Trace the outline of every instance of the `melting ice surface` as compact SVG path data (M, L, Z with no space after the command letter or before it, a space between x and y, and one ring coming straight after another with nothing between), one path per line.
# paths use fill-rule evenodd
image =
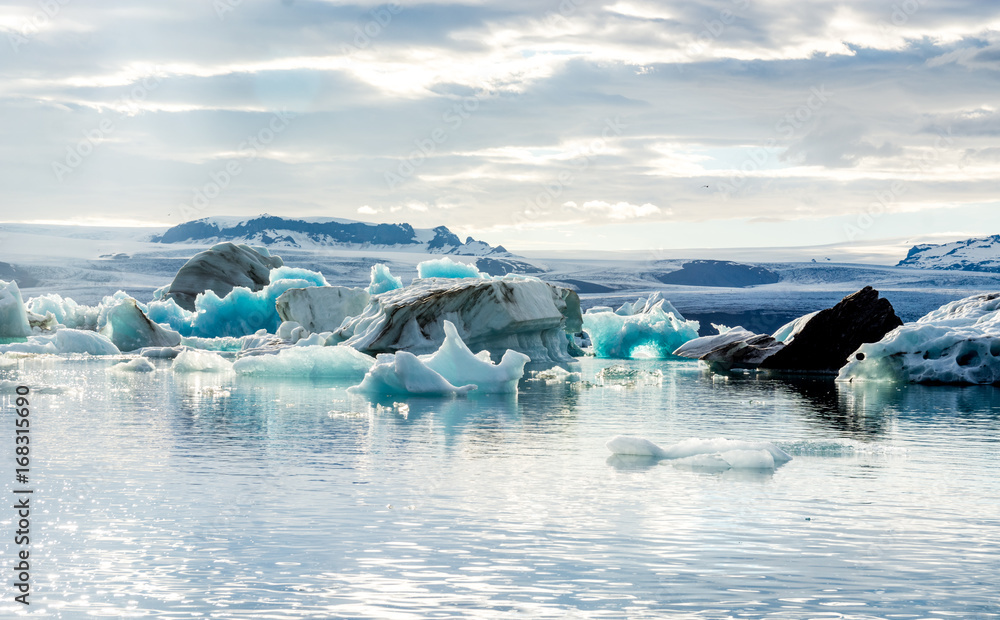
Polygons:
M519 394L454 398L367 397L346 392L358 378L338 380L171 371L171 359L149 358L157 372L107 372L129 358L65 359L5 354L0 360L0 415L9 429L14 385L32 384L32 428L46 454L33 473L38 520L31 558L38 567L31 610L40 617L239 618L325 618L778 619L997 618L1000 565L996 437L1000 436L1000 391L990 387L836 384L828 379L788 380L708 376L694 362L581 360L579 381L521 381ZM649 457L609 456L604 443L621 433L653 439L664 449L686 438L724 438L768 441L794 458L776 469L673 467ZM17 613L9 597L0 601L0 618ZM618 366L603 387L595 379L608 366ZM10 498L13 480L7 475L0 490ZM656 383L625 379L660 374Z

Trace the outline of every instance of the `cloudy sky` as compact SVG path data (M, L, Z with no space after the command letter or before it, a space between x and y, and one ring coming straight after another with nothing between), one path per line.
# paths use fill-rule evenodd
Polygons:
M1000 233L1000 4L989 0L898 0L851 2L772 0L703 0L698 2L629 0L517 0L382 4L289 0L174 0L168 3L65 0L22 1L0 4L0 126L0 219L169 225L206 216L271 214L338 217L450 228L512 249L597 247L603 249L810 245L902 237L978 235Z

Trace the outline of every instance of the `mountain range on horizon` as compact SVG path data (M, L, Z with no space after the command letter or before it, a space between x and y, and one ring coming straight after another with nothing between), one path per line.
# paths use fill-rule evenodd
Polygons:
M149 238L152 242L169 244L182 243L210 243L227 241L272 247L303 248L383 249L471 256L513 256L506 248L468 237L464 242L446 226L425 229L415 228L408 223L378 224L338 218L289 218L263 214L252 218L210 217L181 223Z

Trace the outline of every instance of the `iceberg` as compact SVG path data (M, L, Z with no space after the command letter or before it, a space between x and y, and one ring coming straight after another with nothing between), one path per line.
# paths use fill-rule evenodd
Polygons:
M669 358L676 349L685 343L698 337L699 322L687 321L665 300L657 298L652 305L648 305L649 300L640 299L633 304L626 303L617 311L611 312L604 309L592 308L583 315L583 330L589 334L594 354L597 358L626 359L653 358L660 359Z
M418 278L485 278L484 274L480 273L475 266L455 261L448 257L424 261L417 265Z
M734 368L755 368L791 372L817 372L834 373L847 362L849 355L864 343L876 342L902 323L888 300L880 298L877 290L867 286L857 292L847 296L832 307L800 318L780 328L774 336L755 334L739 327L718 335L703 337L685 344L673 352L678 356L700 359L707 362L713 370L727 371Z
M179 373L214 372L226 372L232 369L233 364L217 353L206 351L202 351L191 349L186 349L175 357L172 367L173 371Z
M378 263L372 266L371 271L370 285L367 290L371 295L375 295L398 289L403 287L403 283L399 278L392 275L387 265Z
M334 338L370 355L407 351L418 355L436 351L445 340L444 321L451 321L463 341L473 349L487 351L498 359L509 349L523 353L537 363L565 363L575 361L568 353L567 326L580 323L579 300L575 293L568 295L561 289L531 277L507 275L501 278L486 279L474 278L449 279L441 278L416 279L411 285L374 296L364 312L347 320L334 333Z
M617 309L613 311L620 316L628 316L651 312L653 308L659 305L661 309L665 312L674 314L679 320L684 320L682 314L667 300L663 296L662 292L657 291L651 294L648 298L640 297L633 303L625 302Z
M27 341L4 345L0 345L0 353L12 352L17 353L52 354L62 355L66 354L119 355L120 351L108 338L96 332L66 328L62 328L50 334L28 336Z
M691 438L663 448L649 440L641 437L619 435L608 441L605 445L612 454L649 457L660 459L676 460L676 465L698 468L723 469L773 469L793 459L788 453L769 442L753 442L723 438L707 439Z
M27 303L27 308L30 312L40 315L52 314L58 324L75 329L96 331L98 327L98 319L102 306L89 306L81 305L70 298L64 298L57 294L47 294L29 299Z
M262 328L272 333L276 331L281 321L276 306L277 299L288 290L329 285L320 273L304 269L280 267L270 271L270 283L256 292L244 287L235 287L224 297L219 297L213 290L197 295L194 302L196 312L190 312L179 306L174 299L149 302L147 311L151 320L167 324L183 336L211 338L224 337L238 337L253 334Z
M1000 293L972 296L946 304L913 322L897 327L880 340L860 345L839 372L837 381L894 381L920 383L961 384L1000 384Z
M181 335L177 332L163 327L149 320L134 299L120 291L111 297L105 297L98 319L99 332L107 337L122 351L131 351L146 347L173 347L181 344Z
M195 311L195 300L198 295L209 292L224 297L237 287L242 287L257 292L270 283L271 270L283 266L282 258L270 254L264 247L253 248L247 245L224 242L216 245L205 251L198 253L184 264L175 276L162 298L175 300L180 307L190 311Z
M281 320L298 323L309 333L331 332L340 327L345 318L360 315L370 301L370 295L366 289L338 286L320 286L307 288L292 288L281 294L276 301L276 309Z
M233 370L239 375L262 376L285 376L335 378L353 379L364 376L374 364L374 359L350 347L344 346L305 346L284 348L272 355L254 355L240 358L233 365Z
M474 353L465 345L453 323L444 321L445 340L435 353L418 357L405 351L400 351L394 354L380 354L360 385L352 387L351 391L374 394L464 394L474 389L482 393L516 393L518 381L522 378L525 366L529 360L528 356L508 349L499 364L494 364L488 352Z
M7 282L0 279L0 339L25 338L32 334L28 319L27 311L19 289L15 281Z

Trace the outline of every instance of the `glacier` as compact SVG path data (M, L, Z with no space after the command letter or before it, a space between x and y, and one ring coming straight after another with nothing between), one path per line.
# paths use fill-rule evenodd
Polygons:
M445 338L444 321L451 321L464 342L470 347L488 352L499 359L507 349L524 353L537 363L570 363L574 361L568 353L567 326L580 325L579 297L571 291L553 286L533 277L508 275L489 279L473 278L434 278L416 279L411 285L374 296L362 314L348 319L334 334L335 339L371 355L401 351L423 354L437 350Z
M475 266L455 261L448 257L441 257L443 258L429 260L418 263L417 268L418 278L482 278L486 277Z
M6 281L0 280L0 339L14 339L25 338L33 333L28 321L27 311L19 289L15 281Z
M400 394L429 395L465 394L473 390L487 394L516 393L518 381L523 377L525 365L530 361L527 355L511 350L505 352L499 364L494 364L488 352L473 353L463 341L453 323L444 320L445 339L439 349L433 353L419 357L403 350L393 354L380 354L359 385L352 387L350 391L375 395Z
M837 380L846 382L883 381L952 384L1000 384L1000 292L972 296L946 304L913 322L897 327L877 342L862 344L849 358L838 374Z
M367 289L370 295L375 295L402 288L403 284L401 279L391 274L388 266L382 263L377 263L371 267L370 283Z
M657 294L647 299L640 299L631 304L627 303L615 311L602 307L589 309L583 316L583 329L590 336L593 354L598 358L623 359L655 358L660 359L669 358L676 349L685 343L698 337L699 322L688 321L667 301Z
M273 354L241 357L233 364L233 370L239 375L266 376L294 376L299 377L356 379L365 375L375 362L373 358L347 346L305 346L284 348Z
M788 453L769 442L755 442L722 438L706 439L690 438L664 448L645 438L625 435L619 435L608 441L605 445L613 455L638 456L669 460L673 460L675 466L721 470L731 469L773 469L793 459Z

